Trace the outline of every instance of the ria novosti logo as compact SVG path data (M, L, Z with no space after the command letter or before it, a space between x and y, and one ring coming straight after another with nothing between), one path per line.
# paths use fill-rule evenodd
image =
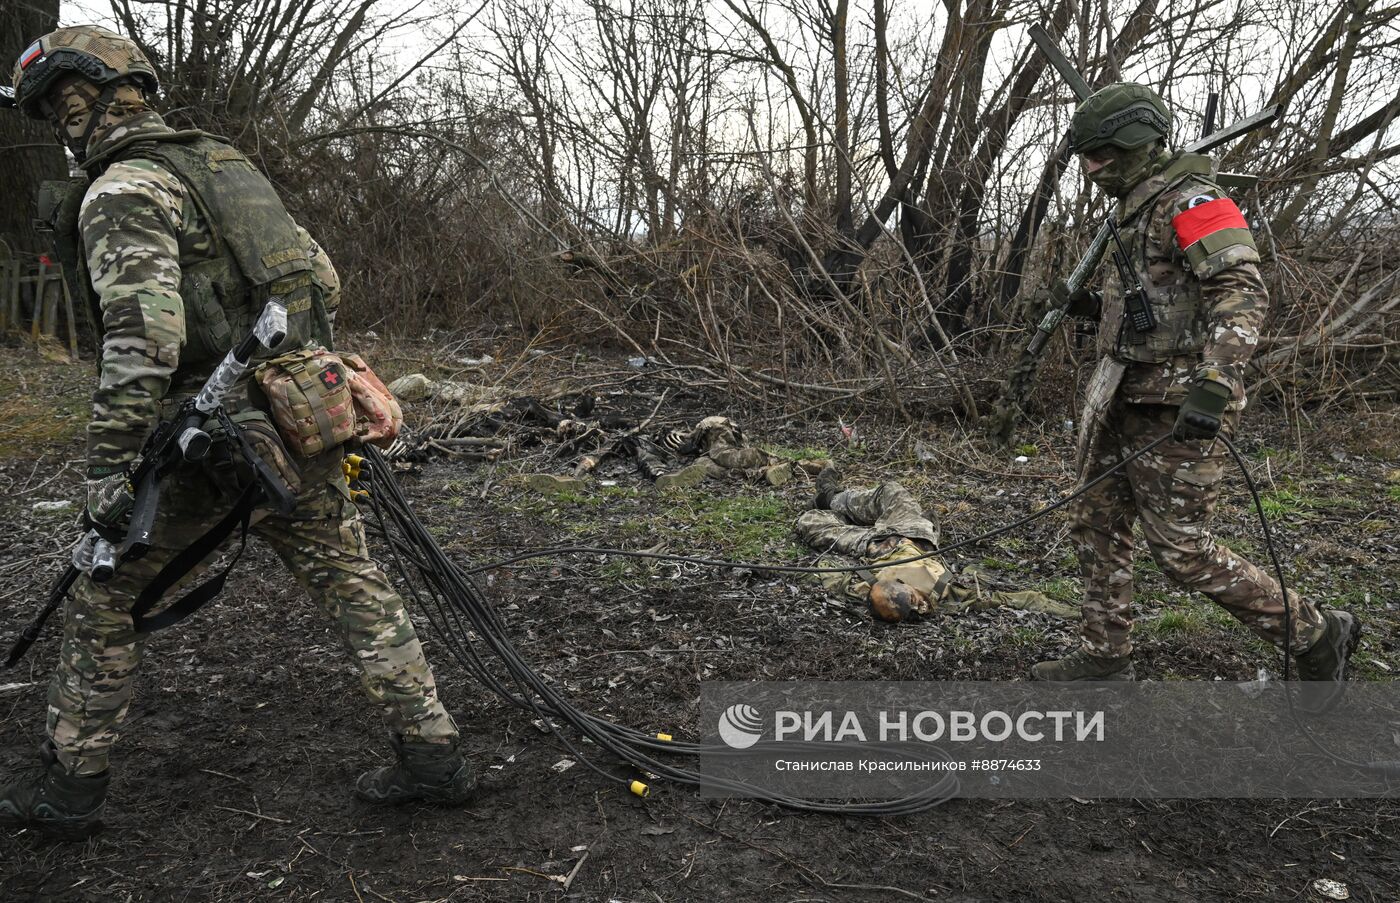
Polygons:
M725 744L735 749L746 749L758 742L762 735L763 725L762 719L757 709L747 704L737 703L725 709L721 714L718 721L718 733Z

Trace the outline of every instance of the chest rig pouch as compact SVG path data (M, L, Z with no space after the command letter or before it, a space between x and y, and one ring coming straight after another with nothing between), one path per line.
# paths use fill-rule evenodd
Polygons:
M313 278L308 249L295 224L268 180L239 150L212 136L189 132L171 134L167 140L143 141L122 155L154 160L178 176L208 231L210 238L181 236L181 293L187 315L187 340L182 352L181 369L213 366L252 325L270 295L281 297L288 311L288 334L277 354L317 342L331 343L321 288Z
M1220 193L1210 180L1210 158L1186 154L1165 171L1165 185L1129 211L1123 225L1123 236L1134 276L1140 281L1157 323L1150 332L1139 333L1124 314L1124 286L1115 268L1110 267L1105 287L1100 336L1100 351L1128 363L1158 363L1186 355L1198 354L1205 348L1209 326L1199 282L1176 245L1170 215L1163 216L1163 206L1190 185L1188 190Z

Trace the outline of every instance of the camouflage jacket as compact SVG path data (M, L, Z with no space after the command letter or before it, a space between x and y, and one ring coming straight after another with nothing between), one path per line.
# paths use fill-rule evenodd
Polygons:
M161 402L194 391L192 367L181 362L187 344L190 313L181 297L182 266L212 256L215 234L185 185L164 165L136 154L122 154L98 174L86 190L77 219L83 257L99 311L102 336L99 361L100 380L93 398L93 416L88 428L88 474L97 478L121 470L136 456L158 419ZM89 160L136 136L173 132L157 114L149 111L122 123L89 148ZM298 225L328 317L332 318L338 302L339 283L329 258Z
M1147 178L1119 203L1117 216L1130 261L1150 300L1158 324L1153 331L1138 335L1122 315L1124 292L1115 266L1109 263L1100 333L1100 350L1129 364L1118 392L1127 402L1179 404L1198 375L1208 372L1231 387L1233 409L1245 406L1244 366L1257 346L1268 303L1267 293L1257 266L1259 256L1243 215L1212 179L1213 166L1208 157L1179 154L1163 170Z

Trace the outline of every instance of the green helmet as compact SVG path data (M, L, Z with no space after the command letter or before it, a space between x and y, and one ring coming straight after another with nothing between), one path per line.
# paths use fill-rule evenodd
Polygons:
M77 75L101 87L125 81L133 82L149 93L157 92L159 85L155 70L140 48L130 39L94 24L59 29L37 39L22 52L13 69L14 103L31 118L45 118L39 102L65 73Z
M1075 153L1086 153L1111 145L1124 149L1136 149L1154 140L1170 138L1172 119L1171 112L1161 97L1149 87L1133 83L1114 83L1100 89L1080 104L1073 116L1070 129L1071 150Z

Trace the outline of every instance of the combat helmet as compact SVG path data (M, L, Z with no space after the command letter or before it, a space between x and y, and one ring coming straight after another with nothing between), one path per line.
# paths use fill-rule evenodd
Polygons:
M133 82L150 95L159 89L158 77L151 63L134 41L99 26L81 25L58 29L37 39L21 53L13 69L14 103L29 117L39 119L46 117L39 102L62 76L71 72L99 86L110 86L127 81Z
M1114 83L1099 89L1079 105L1072 118L1070 130L1071 150L1075 153L1093 152L1109 145L1128 150L1141 147L1155 140L1166 140L1170 136L1172 121L1171 112L1159 94L1150 88L1136 83Z

